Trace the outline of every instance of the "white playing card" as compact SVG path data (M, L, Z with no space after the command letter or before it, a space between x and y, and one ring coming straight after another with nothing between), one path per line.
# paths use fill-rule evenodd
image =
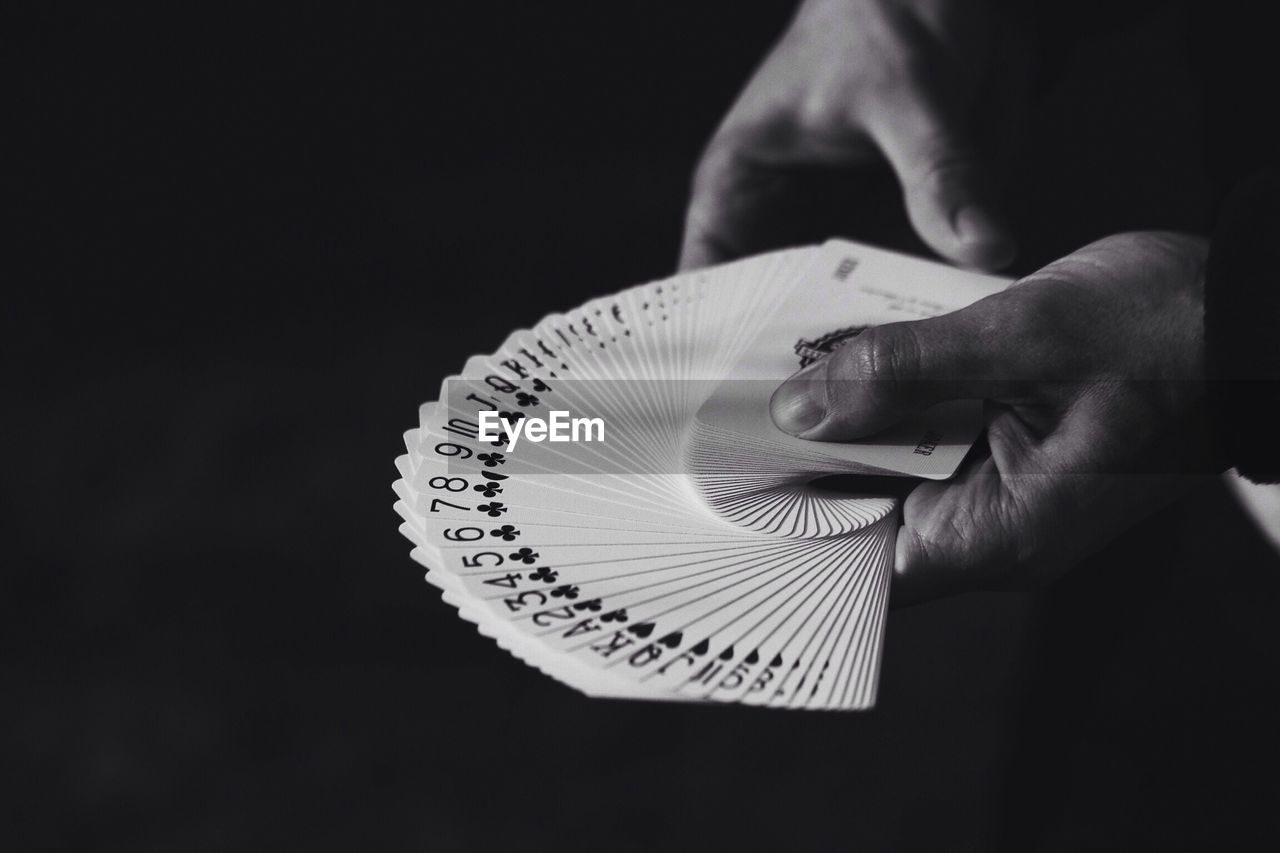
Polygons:
M406 432L394 490L402 531L445 602L516 658L589 695L819 709L869 708L875 697L898 516L896 500L869 483L841 493L811 483L829 473L870 472L942 477L954 469L977 431L964 403L853 446L803 442L776 431L767 413L768 394L797 367L797 342L817 352L838 342L845 323L865 325L939 314L1000 288L1001 281L844 242L783 251L628 289L516 331L491 355L472 356L419 411L419 426ZM479 435L484 411L496 411L508 427L559 412L601 419L607 431L600 442L558 443ZM749 395L725 378L746 379Z
M933 316L955 310L1007 287L1008 279L961 270L841 240L833 240L822 246L788 296L730 368L727 378L696 415L700 426L718 428L724 435L713 442L736 441L769 447L774 453L821 457L838 470L899 474L939 480L952 476L982 428L980 403L973 401L945 403L871 437L848 444L806 442L782 432L772 422L767 403L777 385L814 359L822 357L867 327Z

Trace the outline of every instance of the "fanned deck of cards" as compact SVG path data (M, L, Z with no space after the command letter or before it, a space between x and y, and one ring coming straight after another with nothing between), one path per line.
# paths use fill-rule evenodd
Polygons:
M419 427L407 431L395 489L402 532L444 600L512 655L590 696L718 702L806 709L862 709L874 705L898 520L897 501L880 486L885 475L945 480L954 473L983 425L978 401L945 404L860 443L841 444L795 439L774 427L767 404L777 384L870 326L943 314L1004 288L1007 281L842 240L820 246L780 251L623 290L513 333L496 353L472 357L420 411ZM553 421L557 411L585 424L576 441L537 440L514 431L518 422ZM482 412L497 412L502 429L481 431ZM839 492L814 483L830 475L845 475Z

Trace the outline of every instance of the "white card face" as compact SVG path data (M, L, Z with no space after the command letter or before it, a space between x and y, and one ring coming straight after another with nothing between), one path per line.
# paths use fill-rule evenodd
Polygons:
M879 492L843 493L809 484L817 476L848 471L946 476L977 429L965 402L855 446L800 441L775 430L768 414L768 396L798 365L797 348L833 346L846 326L912 319L951 310L1004 286L1001 282L849 243L768 254L628 289L519 329L493 354L472 356L419 411L419 425L405 434L405 454L396 459L395 508L416 559L457 614L522 661L592 696L714 702L789 708L860 709L874 704L898 516L896 499ZM601 417L608 426L607 440L571 445L480 433L481 413L492 410L508 424L560 412ZM706 398L725 388L724 376L751 378L759 394ZM912 431L939 430L942 437L920 454Z
M790 456L828 460L834 469L896 474L939 480L952 476L982 428L980 401L960 401L942 404L856 443L813 442L793 437L775 427L767 405L775 387L808 363L824 356L867 327L934 316L956 310L1005 288L1010 280L978 273L835 239L823 245L784 302L733 365L727 378L695 416L700 426L739 436L739 440Z

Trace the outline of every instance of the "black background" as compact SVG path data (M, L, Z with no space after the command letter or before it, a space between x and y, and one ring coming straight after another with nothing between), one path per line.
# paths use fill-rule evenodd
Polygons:
M1249 846L1276 835L1277 566L1215 485L1145 523L1047 593L979 594L893 613L878 709L858 716L589 701L505 656L438 601L397 533L390 488L402 434L443 376L545 313L672 270L690 172L705 138L789 15L790 3L486 4L392 15L374 10L29 16L14 23L10 257L13 266L4 315L3 642L6 835L21 849L568 849L757 848L896 850ZM1020 123L1022 138L1001 156L1028 269L1097 236L1127 227L1204 228L1212 214L1198 58L1185 45L1205 36L1198 19L1142 10L1118 20L1074 16ZM890 199L869 207L885 234L902 218Z

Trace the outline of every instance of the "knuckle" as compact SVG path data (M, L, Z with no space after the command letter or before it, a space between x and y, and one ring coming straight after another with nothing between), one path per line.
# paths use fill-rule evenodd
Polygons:
M919 342L907 324L894 324L871 329L867 346L867 358L874 377L894 385L900 385L915 380L919 363Z
M831 358L831 364L828 371L828 377L843 381L861 381L873 378L875 369L875 356L872 351L877 345L872 342L874 328L863 332L835 351Z
M1025 581L1024 556L1030 552L1018 528L999 523L990 509L980 505L959 503L948 512L940 514L916 532L916 547L936 569L946 571L952 575L953 584L960 589L1006 589L1021 586Z
M933 519L915 531L915 545L922 557L922 561L937 570L944 570L951 574L953 583L961 587L977 585L974 576L986 567L985 544L972 512L962 505Z
M852 116L857 104L857 96L826 85L816 85L808 89L794 104L794 122L801 136L822 139L842 139L857 132Z
M915 375L918 358L914 335L903 326L883 326L871 328L837 351L832 373L834 378L875 410L891 410L896 399Z

